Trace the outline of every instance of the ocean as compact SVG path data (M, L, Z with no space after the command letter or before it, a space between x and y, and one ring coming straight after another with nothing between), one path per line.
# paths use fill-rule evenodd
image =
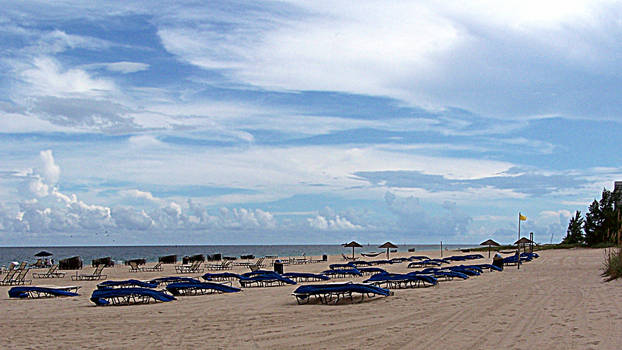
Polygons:
M177 255L179 262L183 256L199 254L207 255L219 253L224 256L239 257L243 255L253 255L257 257L268 256L286 257L291 256L312 256L348 254L352 254L352 248L345 248L340 245L172 245L168 246L65 246L43 247L0 247L0 264L5 266L14 261L23 261L36 262L34 255L41 251L49 251L56 262L60 259L76 256L80 256L86 266L91 264L91 260L104 257L110 257L117 263L122 264L124 260L144 258L149 262L156 262L160 256L171 255ZM428 251L439 250L441 246L432 244L424 245L413 244L400 246L397 251L407 252L409 248L414 248L418 251ZM378 244L366 245L362 248L356 248L355 252L380 252L386 250L378 248ZM468 244L456 245L442 245L450 249L456 249L477 246Z

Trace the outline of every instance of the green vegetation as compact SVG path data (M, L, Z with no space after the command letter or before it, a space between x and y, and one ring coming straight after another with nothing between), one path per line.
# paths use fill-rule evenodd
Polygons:
M620 207L615 203L621 203L622 194L603 189L602 195L600 201L594 200L590 205L588 211L583 219L580 211L576 211L575 216L570 220L567 231L567 234L561 244L584 244L590 247L597 247L610 246L614 244L620 245L622 230L622 219Z
M603 277L606 277L606 281L610 281L620 277L622 277L622 248L611 248L607 253L605 257Z

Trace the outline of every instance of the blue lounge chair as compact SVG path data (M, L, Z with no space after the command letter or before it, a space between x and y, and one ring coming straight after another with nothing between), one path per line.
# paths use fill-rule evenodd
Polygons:
M378 286L384 286L388 288L409 288L433 286L439 284L436 278L430 275L405 274L380 273L372 276L363 282L368 283L372 283Z
M168 284L166 288L169 292L175 296L200 295L207 294L240 292L242 289L235 287L229 285L211 282L178 282L174 283Z
M205 273L202 277L204 280L209 281L231 281L238 280L243 277L242 276L238 274L229 272L224 272L220 273Z
M407 259L410 261L423 260L427 260L431 259L427 256L412 256Z
M130 288L134 287L145 288L154 288L158 287L159 283L151 282L146 282L133 279L128 280L118 281L105 281L97 285L97 289L114 288Z
M333 270L338 269L344 269L342 268L348 269L357 267L352 263L354 262L350 262L348 263L343 263L331 264L329 265L329 269Z
M409 263L407 267L410 268L426 267L431 266L441 266L441 263L439 262L434 261L430 259L429 259L427 260L426 260L414 262Z
M326 270L321 273L332 278L342 278L354 276L362 276L362 274L358 269L354 268L349 268L351 269L336 269Z
M159 302L157 301L166 302L176 300L175 297L162 292L146 288L120 288L116 289L100 289L94 290L90 298L90 300L98 306L115 305L147 304L151 302Z
M361 260L359 261L352 261L348 263L350 265L354 267L365 266L371 266L372 264L372 263L367 261Z
M77 292L80 286L59 287L48 287L26 286L12 287L8 292L9 297L14 298L39 298L62 297L67 297L76 296L80 295Z
M198 280L193 278L187 277L182 277L173 276L169 277L165 277L153 279L148 282L151 283L156 283L159 285L163 285L165 286L171 283L182 282L201 282Z
M371 275L379 273L386 273L386 270L383 269L378 267L361 267L357 269L361 272L362 275Z
M390 290L378 287L373 285L348 282L346 283L342 283L315 285L302 285L291 294L296 297L298 304L308 303L312 297L324 304L332 302L337 303L341 300L348 298L353 301L353 294L357 293L361 295L361 300L363 300L365 296L371 297L377 295L388 296L393 294Z
M291 279L284 277L277 273L273 271L258 270L260 271L257 271L243 274L241 279L239 281L240 285L245 288L254 287L264 287L281 286L287 284L296 284L296 282Z
M281 275L283 277L288 278L297 282L320 281L326 280L330 280L330 277L322 274L305 273L293 272L289 272Z

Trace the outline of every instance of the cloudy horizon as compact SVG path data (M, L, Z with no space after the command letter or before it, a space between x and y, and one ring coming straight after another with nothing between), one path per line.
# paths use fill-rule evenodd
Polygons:
M622 130L622 101L618 97L622 82L617 62L622 53L618 40L622 25L616 15L622 6L618 1L474 1L468 4L450 1L359 1L304 2L295 0L255 2L122 2L87 3L71 1L4 2L0 22L0 77L0 245L251 244L329 244L347 241L476 244L489 238L508 244L516 240L518 211L528 216L520 231L533 232L538 243L560 242L575 210L585 211L588 205L616 180L622 180L622 154L616 152Z

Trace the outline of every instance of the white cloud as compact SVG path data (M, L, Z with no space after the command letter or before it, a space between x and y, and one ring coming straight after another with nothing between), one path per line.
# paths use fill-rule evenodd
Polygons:
M124 61L120 62L107 63L103 65L110 71L124 73L124 74L133 73L146 70L149 68L149 64L142 63L136 62L131 62Z
M53 96L62 97L69 97L77 95L96 96L116 90L115 84L107 79L91 77L86 71L79 69L63 69L59 63L51 57L42 56L33 59L32 64L21 71L20 76L29 86L27 89L29 95Z
M311 228L323 231L327 231L362 230L363 228L362 226L353 224L347 219L336 214L333 218L318 215L312 218L307 218L307 222Z
M60 168L55 162L53 157L52 150L45 150L40 152L40 158L43 164L41 171L42 175L49 184L53 185L57 183L59 179L60 175Z

